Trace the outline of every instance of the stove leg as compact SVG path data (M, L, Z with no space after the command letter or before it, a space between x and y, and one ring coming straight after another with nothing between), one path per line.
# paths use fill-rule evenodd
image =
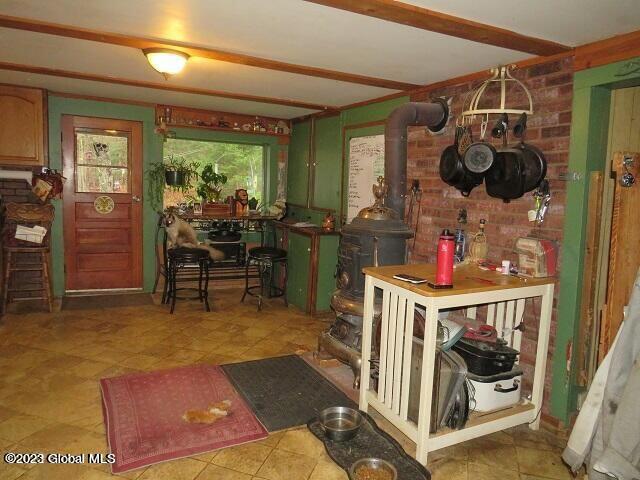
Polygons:
M350 362L350 366L352 370L354 377L353 388L357 390L360 388L361 374L361 358L352 358Z

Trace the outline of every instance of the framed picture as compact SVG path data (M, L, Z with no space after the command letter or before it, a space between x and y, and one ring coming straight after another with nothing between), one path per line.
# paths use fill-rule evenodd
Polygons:
M193 211L194 215L202 215L203 211L202 207L202 203L198 202L195 202L193 205Z

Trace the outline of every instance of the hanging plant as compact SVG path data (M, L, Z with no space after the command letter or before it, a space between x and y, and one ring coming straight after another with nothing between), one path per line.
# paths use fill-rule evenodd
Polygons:
M196 162L189 162L182 157L177 157L171 153L164 161L151 164L146 173L148 180L148 194L153 208L157 210L161 209L163 201L164 189L167 188L183 192L189 191L193 185L193 181L198 178L198 170L199 164Z

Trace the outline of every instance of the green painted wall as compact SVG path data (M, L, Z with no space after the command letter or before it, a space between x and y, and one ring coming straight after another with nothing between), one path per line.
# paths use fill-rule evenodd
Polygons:
M150 164L162 158L162 138L154 133L155 121L155 108L142 106L60 97L51 94L48 100L49 158L51 168L62 170L61 135L61 119L63 114L108 118L141 122L143 127L143 164L145 171ZM220 132L201 129L175 128L178 138L257 144L264 145L266 158L265 189L269 202L276 198L277 190L277 165L279 151L288 149L286 145L278 145L276 136L258 135L230 132ZM155 257L154 242L156 223L156 214L147 199L146 185L143 194L143 287L145 291L151 291L155 275ZM63 296L65 287L64 268L63 218L62 201L53 201L56 208L56 216L52 229L52 271L54 296Z
M605 167L611 90L640 84L640 72L621 74L630 71L625 68L629 61L624 61L575 73L574 81L573 103L569 167L569 171L580 174L580 179L568 183L561 265L556 344L553 355L553 370L551 396L551 414L567 423L572 413L576 411L578 388L575 383L576 370L572 367L567 369L566 354L569 344L577 342L584 259L584 249L586 230L589 176L592 171L604 171ZM575 363L572 357L571 366Z
M343 126L365 123L373 121L386 119L395 108L410 101L409 96L403 96L397 98L370 104L345 110L341 112L341 122Z

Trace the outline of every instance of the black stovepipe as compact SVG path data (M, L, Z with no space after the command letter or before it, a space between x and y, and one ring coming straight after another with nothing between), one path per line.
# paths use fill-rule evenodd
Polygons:
M431 103L413 102L402 105L394 110L387 119L385 127L385 179L389 189L385 204L389 208L394 210L400 219L404 219L405 205L405 198L407 194L407 126L425 126L433 132L440 131L446 124L450 113L446 99L436 98Z

